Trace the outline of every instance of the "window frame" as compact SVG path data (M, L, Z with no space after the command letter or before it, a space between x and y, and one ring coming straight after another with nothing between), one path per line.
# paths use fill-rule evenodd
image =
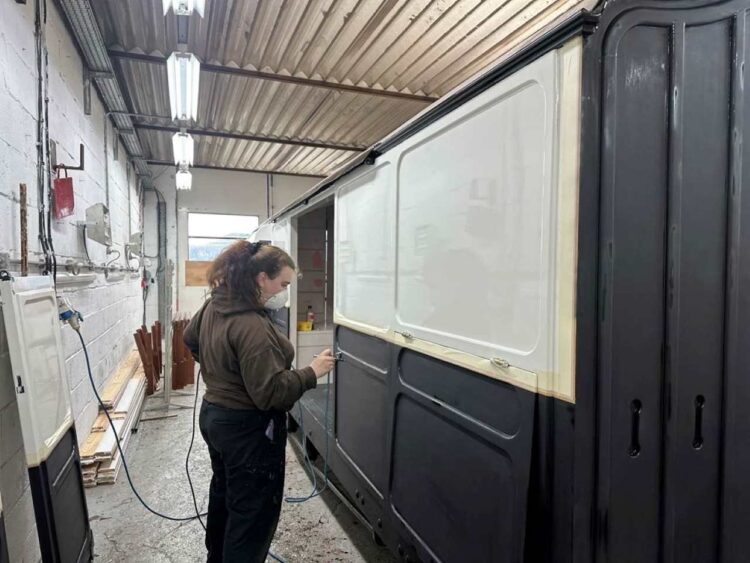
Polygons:
M187 236L187 261L202 261L191 258L191 240L195 239L200 240L226 240L229 245L231 241L246 240L256 230L260 224L260 216L253 214L230 213L195 211L188 211L186 230ZM206 216L210 215L217 216L231 216L238 217L255 218L257 224L253 230L245 237L208 236L204 235L190 235L190 215L197 215Z

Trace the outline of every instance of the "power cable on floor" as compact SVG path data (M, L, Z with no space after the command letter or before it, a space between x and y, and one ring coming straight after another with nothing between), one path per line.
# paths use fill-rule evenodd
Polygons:
M125 455L122 449L117 431L112 419L99 394L93 377L88 353L86 344L79 328L76 328L71 322L71 327L74 329L80 340L84 354L89 380L96 398L104 413L115 436L115 441L129 485L137 499L148 511L155 515L167 520L180 522L198 519L206 514L198 514L188 517L175 517L164 514L150 507L143 499L138 492L131 478Z
M205 531L208 531L203 521L198 507L193 484L190 474L189 465L190 456L194 442L195 434L195 418L197 407L197 402L199 394L199 389L201 374L200 368L198 374L196 381L196 385L194 403L192 411L192 427L190 443L185 460L185 470L192 496L197 519Z
M298 402L300 422L300 431L302 435L302 447L304 460L313 481L313 488L307 496L301 497L285 497L286 503L303 503L321 494L328 488L328 481L329 440L329 408L331 387L329 370L326 376L326 395L324 421L325 441L324 468L324 482L322 488L318 489L316 474L313 468L312 462L309 457L306 446L307 436L304 429L304 419L300 400Z

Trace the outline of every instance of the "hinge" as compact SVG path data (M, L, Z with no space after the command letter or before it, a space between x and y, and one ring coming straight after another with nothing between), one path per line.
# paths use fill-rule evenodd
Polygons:
M414 339L414 337L410 332L406 331L394 331L395 333L400 335L404 338L408 340L410 340Z
M20 375L16 376L17 383L16 390L17 394L20 394L25 393L25 389L23 385L22 380Z
M498 357L494 357L489 361L495 366L502 369L507 369L511 367L510 363L506 360L503 358Z

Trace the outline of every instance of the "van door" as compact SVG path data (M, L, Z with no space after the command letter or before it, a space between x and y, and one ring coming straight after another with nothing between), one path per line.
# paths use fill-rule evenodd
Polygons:
M725 2L711 7L677 10L638 9L625 12L607 29L603 47L600 289L599 469L598 500L600 535L597 558L608 561L715 561L719 558L722 505L722 448L734 448L724 423L726 398L748 384L749 368L731 362L733 333L729 315L739 296L731 293L737 281L739 250L740 153L734 150L742 133L742 80L747 2ZM749 255L746 232L744 254ZM725 466L729 480L733 470Z

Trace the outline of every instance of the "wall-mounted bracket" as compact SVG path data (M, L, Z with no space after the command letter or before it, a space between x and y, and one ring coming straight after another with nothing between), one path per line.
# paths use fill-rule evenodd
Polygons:
M83 85L84 111L85 115L91 115L91 83L93 79L111 79L115 78L114 73L107 71L96 71L84 68L83 75Z
M80 164L77 166L66 165L66 164L53 163L52 170L56 172L60 169L64 168L68 171L75 170L84 170L84 146L81 142L79 145L79 160ZM55 155L53 155L53 161L56 160Z

